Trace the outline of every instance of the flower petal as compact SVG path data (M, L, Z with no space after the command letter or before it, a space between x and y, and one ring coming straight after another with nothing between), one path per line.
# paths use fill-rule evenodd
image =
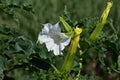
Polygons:
M52 24L48 23L46 24L44 24L44 28L42 29L42 33L49 33L52 27Z
M69 38L65 38L61 40L61 44L65 45L66 46L69 44L71 39Z
M63 53L62 53L59 45L55 45L53 49L54 55L57 55L55 56L59 55L63 55Z
M46 43L46 42L50 41L51 38L49 36L45 35L41 35L41 32L38 37L38 41L42 44L42 43Z
M38 41L42 44L43 43L45 43L46 47L48 50L48 51L52 51L55 53L53 54L57 56L58 55L62 55L63 54L62 51L65 47L66 46L69 44L70 40L69 36L68 38L64 33L61 33L61 28L60 30L59 22L54 25L50 24L51 23L44 24L44 28L42 29L42 33L41 31L38 37Z
M71 38L67 37L64 33L61 33L62 40L60 41L61 49L62 51L65 47L66 46L70 43Z
M53 39L49 39L49 41L45 43L48 50L49 51L53 50L53 48L55 44Z
M59 22L58 22L54 25L53 26L52 30L56 32L61 32L61 29L59 25Z

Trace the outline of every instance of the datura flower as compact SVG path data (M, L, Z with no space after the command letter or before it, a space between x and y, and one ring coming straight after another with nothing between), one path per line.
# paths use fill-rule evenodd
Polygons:
M70 40L70 38L63 33L61 33L61 29L59 25L59 22L54 25L50 24L51 23L44 24L44 28L43 28L41 33L40 31L38 38L38 42L42 43L40 44L45 43L46 47L48 50L49 51L53 51L54 55L63 55L62 51L65 47L66 46L69 44Z

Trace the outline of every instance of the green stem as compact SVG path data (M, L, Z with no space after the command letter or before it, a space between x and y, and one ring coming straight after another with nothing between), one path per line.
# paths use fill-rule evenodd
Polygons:
M50 64L53 68L55 71L55 73L60 74L60 72L51 62Z

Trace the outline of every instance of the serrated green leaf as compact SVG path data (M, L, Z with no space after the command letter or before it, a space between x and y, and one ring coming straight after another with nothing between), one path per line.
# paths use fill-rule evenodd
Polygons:
M22 51L28 56L35 51L33 49L33 45L32 41L29 40L24 37L25 36L21 36L17 38L16 39L15 47L16 51Z
M45 44L42 44L42 47L41 45L37 46L35 50L36 52L37 53L38 53L41 58L44 59L49 59L47 58L51 59L51 57L55 56L54 55L53 52L48 52L47 48L46 48Z
M21 34L16 31L15 28L9 28L5 25L0 25L0 34L7 35L8 36L12 36L17 37L15 36L20 36Z

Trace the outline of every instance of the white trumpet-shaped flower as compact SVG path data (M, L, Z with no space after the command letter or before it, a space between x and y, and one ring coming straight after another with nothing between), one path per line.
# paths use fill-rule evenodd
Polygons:
M38 42L42 43L40 44L45 43L46 47L47 47L48 51L53 51L54 53L54 55L63 55L62 51L65 47L66 46L69 44L70 40L70 38L63 33L61 33L61 28L60 30L59 22L54 25L50 24L51 23L44 24L44 28L43 28L41 33L40 31L38 38Z

